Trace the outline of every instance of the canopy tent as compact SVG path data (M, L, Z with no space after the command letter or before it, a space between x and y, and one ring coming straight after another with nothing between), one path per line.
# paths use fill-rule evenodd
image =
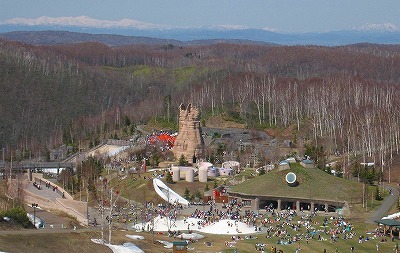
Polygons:
M389 219L379 219L381 220L377 220L374 222L381 224L386 225L390 227L395 227L400 228L400 221Z
M380 219L375 221L376 223L384 225L384 232L386 235L386 226L388 226L390 230L390 235L393 236L393 229L395 228L400 229L400 221L389 219ZM399 240L400 238L400 232L399 234Z

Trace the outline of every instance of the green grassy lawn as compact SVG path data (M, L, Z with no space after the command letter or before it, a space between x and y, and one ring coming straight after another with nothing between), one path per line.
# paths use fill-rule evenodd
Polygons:
M96 232L82 233L40 233L33 233L36 232L31 230L29 234L0 234L0 251L15 253L24 253L28 252L41 253L69 253L88 252L107 253L112 252L108 247L94 243L89 239L94 238L100 238L100 233Z
M306 198L312 198L324 200L330 200L335 201L344 200L352 202L356 199L361 200L362 196L362 184L358 182L348 180L330 175L318 169L306 169L297 163L289 165L291 166L289 170L280 171L274 170L261 176L257 176L251 180L248 180L238 185L231 187L231 191L252 194L289 197ZM288 172L293 172L296 174L299 185L295 187L290 187L286 182L285 177ZM372 191L373 187L368 191L368 192Z
M393 252L395 242L391 242L390 237L379 237L375 239L365 240L361 244L357 241L360 235L366 237L371 235L366 234L366 231L372 231L376 228L376 224L368 224L357 222L353 223L351 219L345 221L352 223L354 228L353 231L356 235L351 239L344 239L341 234L336 242L331 242L329 234L325 234L321 231L323 240L319 241L316 235L314 239L310 239L308 245L304 239L300 241L301 252L323 252L325 248L328 253L334 253L337 247L338 252L350 252L351 245L355 247L355 252L376 252L376 244L378 244L381 252ZM271 252L270 249L273 246L285 252L295 252L296 247L300 246L298 242L286 245L278 244L279 238L277 237L266 238L266 231L258 234L251 235L257 238L238 240L235 245L237 252L244 253L256 252L255 247L256 244L265 244L265 252ZM229 248L224 244L228 241L232 241L230 235L219 235L203 234L207 237L195 243L190 244L189 247L194 249L188 252L223 252L225 253L234 252L234 248ZM147 233L139 233L145 237L144 241L136 242L141 248L146 248L146 252L172 252L167 249L160 249L157 242L153 243L151 234ZM314 227L319 230L323 231L322 224L325 217L321 216L313 217ZM296 231L288 227L284 227L292 237L293 236L307 232L305 228L301 226L300 230ZM163 235L156 235L155 240L174 241L179 240ZM127 238L123 238L121 233L127 233L120 230L121 237L119 243L126 242ZM331 220L329 220L326 228L335 228ZM386 238L388 242L384 243L379 242L382 238ZM210 248L204 244L206 242L212 242ZM299 218L297 216L293 222L297 222ZM135 232L129 231L129 234L135 234ZM276 223L269 225L276 226ZM241 235L242 239L246 236ZM152 247L154 244L154 250ZM399 243L400 241L396 239Z

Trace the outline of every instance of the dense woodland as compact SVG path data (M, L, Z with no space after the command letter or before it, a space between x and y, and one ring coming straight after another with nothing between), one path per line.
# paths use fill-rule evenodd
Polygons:
M295 131L308 133L302 137L317 145L323 145L328 152L350 153L362 157L363 161L373 161L382 165L399 153L400 141L400 46L363 44L337 47L302 46L272 46L225 44L195 46L155 45L137 45L118 47L110 47L96 42L66 45L33 46L10 41L0 40L0 86L1 90L0 109L0 143L8 155L17 150L24 155L38 155L45 149L51 149L63 143L77 147L79 141L111 137L114 130L130 124L139 124L154 120L175 126L178 104L191 102L199 107L203 118L221 114L235 121L246 123L249 128L285 128L292 126Z

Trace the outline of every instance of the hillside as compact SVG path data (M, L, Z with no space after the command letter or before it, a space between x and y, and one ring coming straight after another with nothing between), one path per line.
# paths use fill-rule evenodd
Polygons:
M97 37L96 41L115 45L130 44L140 42L148 44L153 43L156 41L179 41L185 43L185 45L202 44L210 44L214 40L244 44L268 44L293 45L317 45L330 46L347 45L357 43L396 44L400 43L398 30L375 29L361 30L350 30L321 32L299 33L284 33L274 32L262 29L232 29L221 27L210 27L163 29L140 29L134 27L126 28L94 28L64 25L14 25L0 24L0 30L5 38L22 41L28 43L52 44L61 43L81 42L86 41L85 38L91 37L91 41ZM66 38L61 38L56 35L61 32L65 34ZM81 38L76 37L73 33L78 34L82 34ZM40 33L44 35L42 39L38 35ZM86 35L87 33L96 35ZM67 34L63 31L69 31Z
M248 194L290 197L303 198L307 199L310 198L335 201L360 201L362 197L362 184L358 182L332 176L318 169L306 169L300 165L292 164L290 170L281 171L273 170L273 171L246 181L240 184L231 187L231 191L236 192L240 192ZM292 172L296 174L299 185L295 187L290 187L286 182L285 177L288 172Z
M276 45L278 44L242 39L208 39L200 40L182 41L174 39L163 39L154 37L136 36L128 36L113 34L94 34L65 31L54 31L48 30L46 31L16 31L0 33L0 38L21 42L34 45L47 45L70 44L89 42L97 42L105 44L112 47L138 44L153 45L166 45L171 44L179 46L208 45L223 43L255 45Z
M145 123L151 120L161 126L176 126L178 104L191 102L200 109L203 124L217 125L221 123L213 117L221 115L235 126L279 132L283 129L291 129L287 136L291 136L295 145L309 142L324 146L327 153L331 154L337 151L341 153L366 154L365 159L378 161L399 150L400 122L399 84L400 76L400 46L364 44L339 47L297 46L279 46L224 44L185 46L170 44L135 45L112 47L96 42L60 45L34 46L10 41L0 40L0 83L4 97L0 101L1 123L0 141L6 148L6 156L9 160L13 151L19 149L18 157L29 156L37 157L48 149L64 144L71 145L78 149L81 143L95 143L104 138L128 138L134 129L134 125ZM391 149L381 149L383 144Z

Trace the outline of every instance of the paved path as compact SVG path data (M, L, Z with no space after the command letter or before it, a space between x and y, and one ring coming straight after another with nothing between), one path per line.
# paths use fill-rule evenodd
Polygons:
M41 185L41 190L37 189L34 185L33 187L33 182L31 182L27 185L26 190L32 193L37 195L48 199L52 201L53 202L55 202L56 198L60 198L63 196L61 196L59 191L54 191L52 186L51 185L48 189L45 185L45 180L42 180Z
M55 213L49 212L51 211L44 210L39 206L35 211L35 215L45 222L45 230L49 229L53 230L58 229L63 229L68 228L72 229L71 219ZM55 204L57 198L62 198L62 192L58 190L54 190L53 186L46 187L46 181L52 181L50 180L41 180L40 184L38 179L36 182L42 186L40 190L32 184L34 182L29 182L26 187L25 190L43 198L47 199ZM29 203L26 208L27 213L34 214L34 210Z
M374 221L379 220L386 216L388 212L394 204L398 201L399 195L399 190L396 188L388 185L384 185L385 189L393 191L392 192L392 194L387 196L382 203L372 214L369 219L366 220L366 223L374 223Z

